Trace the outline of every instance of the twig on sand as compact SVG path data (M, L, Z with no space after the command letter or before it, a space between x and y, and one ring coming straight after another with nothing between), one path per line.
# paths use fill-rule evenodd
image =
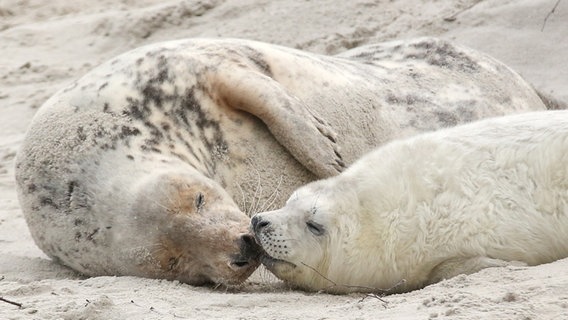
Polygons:
M547 21L552 14L556 12L555 11L559 4L561 0L557 0L557 1L552 9L546 16L544 19L541 29L541 31L542 33L544 29L547 22Z
M332 285L321 290L318 292L324 292L332 288L337 287L341 287L351 289L357 289L367 291L366 295L358 302L361 302L370 297L377 299L384 303L385 305L389 303L382 298L385 294L394 289L405 283L407 281L404 279L401 280L393 286L389 288L385 289L364 286L348 285L338 284L334 281L321 274L318 270L313 267L302 262L303 265L309 268L315 272L320 276L331 283Z
M16 303L18 302L11 301L2 297L0 297L0 301L1 301L20 307L18 308L22 308L22 304L20 303Z
M458 11L452 15L448 17L443 18L444 21L451 22L455 21L457 18L457 16L466 11L472 8L484 0L479 0L477 1L476 1L462 9Z

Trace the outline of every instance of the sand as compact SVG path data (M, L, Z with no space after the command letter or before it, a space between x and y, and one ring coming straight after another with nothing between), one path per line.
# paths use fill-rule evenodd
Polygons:
M240 288L199 288L175 282L127 277L105 277L85 278L49 260L33 243L19 207L15 190L13 161L30 120L46 98L96 65L122 52L147 43L189 37L233 37L255 39L320 53L333 54L362 44L427 35L450 39L487 53L501 60L520 73L537 89L568 102L568 1L548 0L428 0L274 1L250 0L233 1L81 0L0 0L0 297L22 305L20 307L0 300L0 319L354 319L568 319L568 259L533 267L492 268L467 276L461 276L409 293L385 296L382 300L358 294L339 296L290 290L261 270Z

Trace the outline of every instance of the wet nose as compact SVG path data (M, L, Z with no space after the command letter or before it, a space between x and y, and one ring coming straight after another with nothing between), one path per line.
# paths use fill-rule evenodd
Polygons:
M241 252L248 252L252 250L253 249L257 248L257 245L253 236L249 234L243 234L240 239L240 246Z
M231 267L235 269L243 268L247 268L251 266L255 266L258 265L258 259L261 253L260 247L255 241L253 236L248 234L242 234L239 240L240 254L234 257L234 258L231 262Z
M263 218L259 215L255 215L251 220L251 224L253 232L258 232L270 225L270 222L262 219Z

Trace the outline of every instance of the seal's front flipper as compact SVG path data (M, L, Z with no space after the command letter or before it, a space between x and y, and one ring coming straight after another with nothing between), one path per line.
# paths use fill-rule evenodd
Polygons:
M462 274L471 274L486 268L492 267L517 266L526 266L526 263L515 261L507 261L481 256L477 256L475 257L459 257L446 260L436 266L430 273L427 284L432 284Z
M289 94L282 85L273 79L259 72L239 66L232 65L228 67L220 67L210 74L212 87L215 93L231 107L251 113L262 120L277 140L301 163L309 170L320 178L330 177L338 174L345 168L336 139L336 134L332 127L323 119L314 114L301 100Z

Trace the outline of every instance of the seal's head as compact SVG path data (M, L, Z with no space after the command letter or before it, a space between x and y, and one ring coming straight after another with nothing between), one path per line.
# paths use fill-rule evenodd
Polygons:
M258 214L251 219L251 230L263 250L262 263L279 278L291 284L307 290L326 290L330 292L337 292L341 289L333 285L340 283L353 283L350 279L360 250L355 250L356 246L353 242L360 241L360 236L358 219L354 216L359 210L355 195L345 186L336 186L334 178L311 183L295 191L282 209Z
M131 215L120 223L127 226L124 233L115 233L116 241L121 247L115 252L120 252L123 256L119 258L137 262L138 270L131 270L135 274L146 277L171 279L195 285L211 283L232 285L244 281L259 265L260 250L253 237L248 233L249 217L240 211L230 196L216 183L200 174L153 174L137 188L135 200L129 211Z

